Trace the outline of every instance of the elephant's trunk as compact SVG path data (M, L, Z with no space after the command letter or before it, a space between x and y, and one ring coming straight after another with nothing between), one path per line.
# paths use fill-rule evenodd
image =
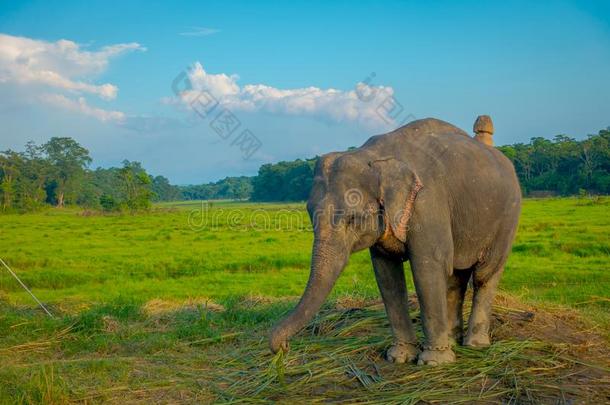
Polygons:
M335 248L329 243L330 237L321 242L316 235L312 255L311 270L308 283L304 293L295 309L273 329L270 339L270 348L275 353L281 350L288 351L288 339L298 332L301 328L307 324L319 310L330 292L347 261L348 255L344 248Z

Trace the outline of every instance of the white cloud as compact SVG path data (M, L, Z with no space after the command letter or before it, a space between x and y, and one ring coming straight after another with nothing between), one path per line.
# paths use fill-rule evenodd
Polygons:
M196 37L207 36L215 34L221 31L219 29L203 27L190 27L189 31L179 33L179 35L184 36L191 36Z
M349 121L356 122L372 127L385 127L393 123L391 117L384 113L384 102L393 97L394 91L391 87L383 86L370 86L364 83L358 83L354 89L346 91L331 88L327 89L321 89L317 87L311 87L291 89L280 89L262 84L248 84L241 87L237 84L238 75L214 74L207 73L200 63L196 62L188 72L188 77L192 88L181 92L178 99L163 99L165 103L179 102L188 106L199 95L204 91L214 96L219 103L232 110L253 111L262 111L282 114L314 116L339 122Z
M40 100L49 105L71 111L81 113L81 114L95 118L103 122L112 122L118 124L125 122L126 116L123 112L107 110L91 106L87 102L83 97L79 97L77 101L60 94L44 94L40 96Z
M0 34L0 83L15 83L23 85L30 84L41 85L75 93L84 93L93 94L107 100L115 98L119 89L114 84L95 84L85 80L104 71L107 67L110 59L125 53L137 50L143 51L147 49L136 43L129 43L106 46L97 51L88 51L81 49L80 45L72 41L62 39L55 42L50 42L22 37Z
M93 77L105 71L111 59L123 54L134 51L143 51L147 49L136 43L125 43L105 46L95 51L86 50L75 42L63 39L53 42L22 37L0 34L0 86L0 95L16 91L20 98L30 104L41 103L91 117L103 122L110 122L123 125L128 118L125 113L91 106L83 96L93 95L105 100L116 99L118 87L110 83L96 83L92 81ZM67 96L65 92L76 96Z

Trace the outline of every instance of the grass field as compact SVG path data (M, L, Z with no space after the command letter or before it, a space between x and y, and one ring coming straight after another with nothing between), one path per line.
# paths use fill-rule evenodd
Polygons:
M106 216L74 209L51 210L36 214L0 216L0 255L56 316L49 320L4 269L0 271L0 399L3 403L130 402L307 402L320 401L384 403L451 402L559 402L570 399L600 401L609 397L610 283L610 198L525 200L519 231L501 283L502 292L495 307L494 346L481 352L458 348L458 363L432 369L412 365L392 366L382 360L383 350L391 340L367 252L353 255L323 312L293 341L291 353L273 357L267 350L266 335L271 325L292 307L306 284L312 238L303 204L259 204L220 202L202 208L201 203L162 204L149 214ZM413 315L420 331L416 303L413 299Z

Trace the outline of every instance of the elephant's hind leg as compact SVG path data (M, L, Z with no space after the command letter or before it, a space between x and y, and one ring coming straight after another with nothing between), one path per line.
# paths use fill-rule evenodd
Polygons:
M482 269L476 269L473 273L473 286L474 286L472 310L470 315L467 335L464 340L464 345L474 347L485 347L490 345L489 331L492 305L493 301L499 281L503 272L503 266L494 271L491 275Z
M462 344L463 338L463 308L464 298L472 272L472 269L466 269L462 270L454 269L452 275L448 277L447 294L448 315L449 337L453 344Z
M394 343L388 350L386 355L388 360L395 363L402 363L415 360L418 354L417 341L409 314L407 296L407 291L403 265L402 260L394 260L384 256L374 248L370 248L370 252L376 278L384 303L394 337Z

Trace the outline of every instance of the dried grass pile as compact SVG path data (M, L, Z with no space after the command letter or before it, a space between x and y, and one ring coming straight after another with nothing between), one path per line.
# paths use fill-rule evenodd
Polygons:
M388 403L405 404L428 403L607 403L610 399L610 356L607 338L602 331L591 329L575 312L552 310L548 311L527 306L508 296L499 296L494 307L493 344L489 349L477 350L461 347L456 348L458 360L453 364L437 367L420 367L413 365L392 365L383 360L383 350L390 344L389 329L382 305L366 303L359 307L347 308L344 299L337 308L325 310L302 334L293 340L289 354L278 354L270 362L266 339L262 336L243 337L213 362L209 378L201 381L220 401L253 403L258 402L308 403L323 402L352 403ZM413 314L420 339L422 331L416 302L412 299Z

